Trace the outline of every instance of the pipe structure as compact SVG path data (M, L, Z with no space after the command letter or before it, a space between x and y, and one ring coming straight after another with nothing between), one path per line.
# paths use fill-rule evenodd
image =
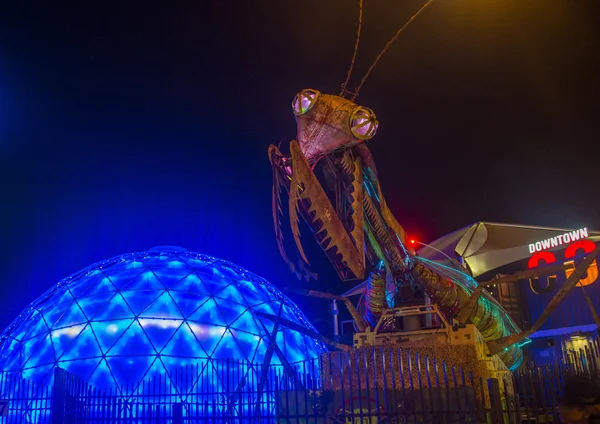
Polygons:
M371 327L375 328L383 311L387 308L386 293L385 267L382 261L380 262L376 270L370 273L365 290L365 310L364 317Z
M457 318L462 310L468 306L474 290L470 289L464 284L460 284L458 280L452 280L431 269L424 263L417 261L410 273L417 283L448 318ZM473 323L487 342L492 341L518 333L518 328L499 304L485 292L478 296L472 311L467 318L469 322ZM522 362L523 356L521 348L518 344L514 344L497 353L500 359L510 368L515 368Z

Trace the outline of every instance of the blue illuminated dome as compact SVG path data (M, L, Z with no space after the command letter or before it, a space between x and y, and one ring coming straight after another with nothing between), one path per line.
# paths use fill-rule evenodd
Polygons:
M122 387L126 384L134 384L158 374L170 375L185 365L204 363L210 359L230 359L262 363L267 347L266 329L271 332L274 323L257 315L257 310L276 316L283 301L282 317L313 331L313 327L295 304L267 281L231 263L211 257L174 248L157 248L147 252L128 254L95 264L60 282L32 303L3 333L0 340L0 370L20 372L25 378L49 382L56 365L68 370L96 387ZM287 361L294 362L317 357L326 350L321 343L295 331L281 327L276 340ZM278 356L273 354L272 364L280 363Z

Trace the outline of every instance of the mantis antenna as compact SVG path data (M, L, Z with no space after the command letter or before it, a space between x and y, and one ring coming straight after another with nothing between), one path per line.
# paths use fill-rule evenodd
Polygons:
M396 32L396 33L390 40L376 58L369 68L357 87L354 91L350 100L354 101L358 95L361 88L368 77L379 61L387 51L391 45L408 26L433 2L433 0L429 0ZM360 35L360 23L362 19L362 0L360 2L361 11L360 9L359 26L359 30L358 35ZM350 75L349 71L348 78L342 87L345 92L345 83L346 85ZM358 37L357 39L355 49L355 57L358 46ZM351 72L353 63L352 64L350 70ZM354 57L353 60L354 63Z
M346 88L351 76L357 55L358 48L360 39L361 28L362 24L363 4L363 0L359 0L359 13L357 34L355 43L353 56L351 62L346 79L341 87L342 89L340 96L344 97L345 94L354 94L346 90Z

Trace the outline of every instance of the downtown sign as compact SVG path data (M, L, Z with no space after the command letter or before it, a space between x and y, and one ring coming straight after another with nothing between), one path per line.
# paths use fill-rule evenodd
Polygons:
M530 244L529 245L529 252L532 254L553 248L557 247L588 238L589 236L587 228L583 228L576 230L567 232L561 235L560 235Z
M565 269L554 274L529 279L530 290L522 290L523 302L528 322L535 322L544 312L549 303L586 255L595 250L596 244L590 237L586 228L582 228L529 244L530 256L528 260L528 268L532 269L554 265L566 264ZM561 303L555 311L542 326L539 330L548 330L588 325L594 322L593 314L586 305L587 301L586 296L591 300L597 311L600 307L600 283L594 284L599 280L598 265L595 259L589 267L586 274L582 277L572 291ZM599 233L591 233L593 237Z
M556 289L557 279L564 280L572 274L576 265L585 255L593 251L596 247L595 243L587 239L588 235L586 228L566 233L562 235L528 245L532 255L528 262L528 268L531 269L541 266L554 264L558 262L562 262L566 265L572 265L565 270L564 277L559 279L557 275L540 277L530 280L530 285L533 292L537 294L552 292ZM595 282L598 278L598 266L595 259L588 269L586 276L580 280L576 287L588 286ZM544 250L557 246L566 245L565 251L552 251Z

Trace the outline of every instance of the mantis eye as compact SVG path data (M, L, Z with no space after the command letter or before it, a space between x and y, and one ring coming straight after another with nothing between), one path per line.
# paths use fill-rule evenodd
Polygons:
M295 97L292 104L293 111L295 115L301 115L305 113L312 108L320 94L320 92L316 90L312 89L305 89L298 93Z
M357 106L354 110L350 118L350 126L352 134L358 139L363 140L367 140L373 137L377 130L378 122L374 113L371 109L361 106Z

